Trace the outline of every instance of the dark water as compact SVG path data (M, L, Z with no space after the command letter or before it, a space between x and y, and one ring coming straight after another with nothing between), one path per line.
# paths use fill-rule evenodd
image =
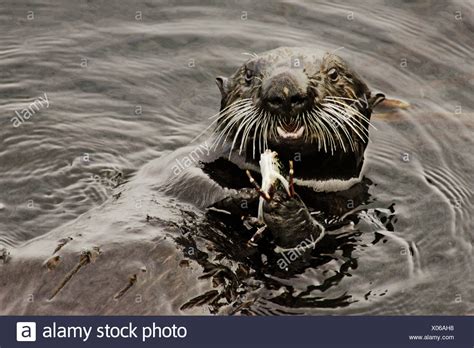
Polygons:
M115 2L109 1L3 1L0 7L0 140L0 246L10 249L13 257L27 258L34 244L26 243L39 236L65 236L61 231L89 231L89 238L108 248L103 233L117 233L114 243L122 245L161 238L156 229L147 228L130 218L119 224L116 219L138 207L142 216L149 212L141 206L141 199L147 200L147 189L159 184L160 157L186 145L209 124L208 117L218 112L219 94L213 79L218 75L228 75L246 60L246 52L260 52L282 46L309 46L322 53L344 47L337 52L351 63L373 89L411 103L407 110L376 115L366 158L366 176L369 180L370 206L360 208L356 231L332 237L336 244L329 254L314 259L300 272L284 275L248 261L236 240L232 241L194 209L181 230L165 228L172 241L162 247L160 254L185 260L177 270L164 261L155 267L166 280L159 291L183 294L169 305L147 308L147 313L228 313L263 314L294 313L321 314L474 314L473 248L474 100L474 2L466 1L369 2L355 6L320 2L288 1L284 2L152 1ZM16 128L12 119L45 93L49 102ZM183 253L190 244L199 251L198 256ZM94 307L89 312L117 313L112 309ZM110 204L118 190L122 193L117 205ZM140 232L131 234L116 232L121 228ZM64 312L87 312L66 306ZM189 266L192 275L177 275ZM51 303L42 312L58 311ZM170 203L164 200L156 204L165 206ZM88 245L86 240L77 249Z

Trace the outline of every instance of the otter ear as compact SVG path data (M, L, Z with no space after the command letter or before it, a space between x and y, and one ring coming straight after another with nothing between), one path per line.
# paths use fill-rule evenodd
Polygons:
M407 102L399 99L389 98L387 98L384 94L378 93L373 96L369 97L368 101L370 106L373 109L376 105L378 110L387 110L406 109L410 107L410 103Z
M383 101L385 100L385 95L381 93L377 93L374 95L369 97L368 102L369 105L372 110L376 105L377 105Z
M222 98L223 98L227 95L229 90L228 85L228 78L222 76L218 76L217 78L216 76L216 83L221 93Z

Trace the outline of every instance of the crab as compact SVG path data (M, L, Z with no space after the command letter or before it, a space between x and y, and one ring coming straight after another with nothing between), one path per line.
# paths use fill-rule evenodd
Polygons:
M323 238L325 230L324 226L314 219L306 206L294 188L294 175L293 162L289 161L289 175L287 180L281 173L283 167L278 158L276 151L266 150L261 156L259 163L262 180L261 187L247 169L246 173L254 189L242 189L228 199L220 202L216 208L235 212L243 200L250 201L258 199L258 206L257 217L250 215L243 216L243 220L249 225L257 228L256 232L248 242L255 247L264 234L270 232L278 250L283 251L297 247L302 241L306 241L313 246Z

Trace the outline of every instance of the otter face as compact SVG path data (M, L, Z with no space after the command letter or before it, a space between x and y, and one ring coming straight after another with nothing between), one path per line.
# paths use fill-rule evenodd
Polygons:
M372 96L367 86L355 72L350 69L343 59L333 54L326 54L321 58L314 55L309 49L299 48L280 48L260 55L256 55L239 68L229 79L220 76L216 80L222 95L221 110L216 122L217 142L230 138L231 150L237 149L254 159L267 149L277 150L281 156L281 151L299 151L305 153L317 152L332 155L341 152L363 153L368 140L371 109L383 99L383 95Z

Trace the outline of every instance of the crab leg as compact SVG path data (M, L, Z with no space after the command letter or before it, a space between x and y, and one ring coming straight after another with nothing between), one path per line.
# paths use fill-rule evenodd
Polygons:
M265 225L259 228L248 242L248 245L253 246L257 246L257 242L263 237L263 233L266 229L267 226Z
M291 159L289 162L289 196L292 197L295 195L294 184L294 173L293 162Z
M249 178L250 182L255 188L259 195L268 202L272 201L270 195L266 192L263 191L255 180L252 176L249 170L246 170L246 173Z

